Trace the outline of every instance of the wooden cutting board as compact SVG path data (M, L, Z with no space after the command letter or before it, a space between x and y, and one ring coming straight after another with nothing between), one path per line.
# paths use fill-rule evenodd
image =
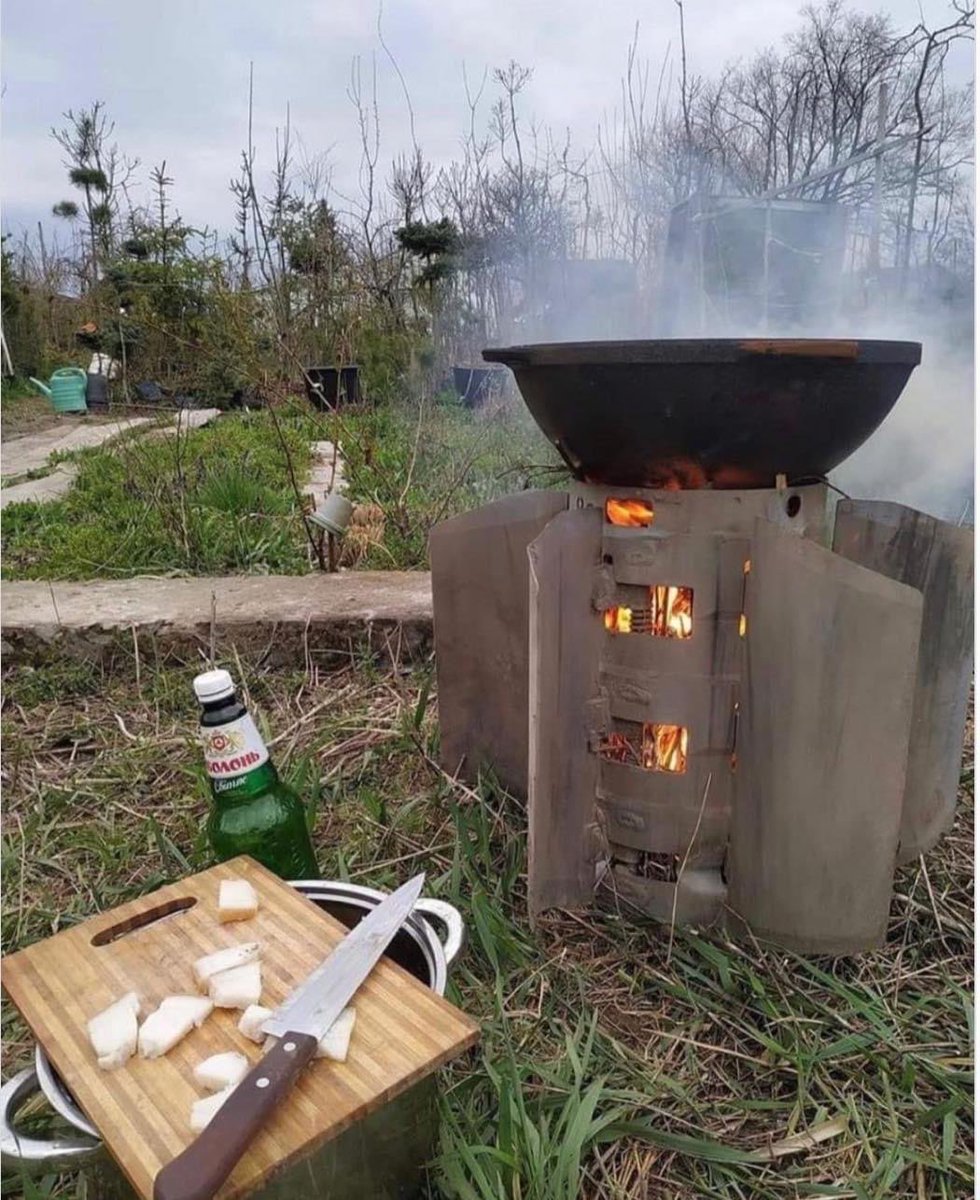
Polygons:
M348 930L251 858L240 857L92 918L2 960L2 985L137 1191L150 1200L155 1174L194 1139L188 1123L192 1103L204 1094L193 1082L193 1067L213 1053L238 1049L256 1062L262 1049L237 1033L238 1011L217 1009L165 1057L149 1061L134 1056L125 1067L108 1073L99 1069L87 1035L87 1021L129 990L140 993L148 1013L167 995L196 992L190 964L203 954L244 942L260 941L263 982L262 1004L274 1008L316 967ZM480 1032L475 1022L388 959L382 959L352 1000L358 1015L346 1064L316 1060L266 1126L217 1195L224 1200L250 1196L276 1168L309 1153L476 1042ZM248 921L219 925L216 909L220 879L249 879L261 898L257 916Z

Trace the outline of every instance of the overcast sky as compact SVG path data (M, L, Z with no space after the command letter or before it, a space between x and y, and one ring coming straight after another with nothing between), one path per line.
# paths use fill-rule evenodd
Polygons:
M383 164L410 145L406 105L396 76L377 39L378 8L374 0L169 0L162 5L130 0L5 0L2 11L2 199L4 229L16 229L49 217L52 204L71 194L50 129L66 109L106 100L121 149L142 161L138 178L144 182L150 166L166 158L178 210L193 224L228 228L232 207L228 187L245 141L249 61L255 69L255 141L261 160L268 164L287 103L308 155L328 152L336 187L349 190L355 180L359 151L353 110L347 95L352 59L360 55L364 74L377 56ZM463 73L476 85L485 71L515 59L535 71L524 101L526 114L559 131L567 127L580 144L589 143L603 114L615 107L633 27L640 21L640 52L658 67L669 46L677 46L677 10L674 0L387 0L382 16L383 35L405 78L414 106L418 139L427 157L439 164L455 155L467 119ZM689 70L706 75L783 38L798 22L799 0L685 0ZM919 0L852 0L851 7L863 11L887 11L900 29L915 23ZM948 0L920 0L927 22L941 23L949 11ZM952 67L960 80L972 74L972 49L962 46Z

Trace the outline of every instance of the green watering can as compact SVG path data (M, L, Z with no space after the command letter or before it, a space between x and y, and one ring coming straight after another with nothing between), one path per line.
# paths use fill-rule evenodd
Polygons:
M55 411L60 413L87 412L86 393L87 379L86 372L76 367L58 369L52 374L49 386L31 376L30 382L52 401Z

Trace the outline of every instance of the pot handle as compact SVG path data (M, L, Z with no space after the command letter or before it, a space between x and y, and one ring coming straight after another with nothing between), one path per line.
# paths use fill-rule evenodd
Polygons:
M466 937L466 927L460 912L450 903L432 898L420 898L416 903L413 911L423 914L430 924L436 923L438 936L441 929L445 936L440 936L446 960L447 967L451 967L465 945Z
M41 1092L35 1067L28 1067L10 1079L0 1087L0 1157L3 1167L31 1175L78 1169L102 1152L101 1141L79 1135L75 1136L58 1135L46 1140L19 1133L14 1124L18 1112L30 1098Z

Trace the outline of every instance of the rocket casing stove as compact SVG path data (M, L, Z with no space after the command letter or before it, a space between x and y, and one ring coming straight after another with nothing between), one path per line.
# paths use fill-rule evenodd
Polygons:
M781 477L775 487L682 490L575 483L567 492L524 492L438 525L430 536L442 757L445 768L473 778L486 765L528 802L530 911L589 904L597 892L629 909L667 921L723 925L734 935L746 931L805 953L852 953L881 944L885 934L895 865L929 849L952 821L971 671L972 533L895 504L834 500L825 482L791 487Z

